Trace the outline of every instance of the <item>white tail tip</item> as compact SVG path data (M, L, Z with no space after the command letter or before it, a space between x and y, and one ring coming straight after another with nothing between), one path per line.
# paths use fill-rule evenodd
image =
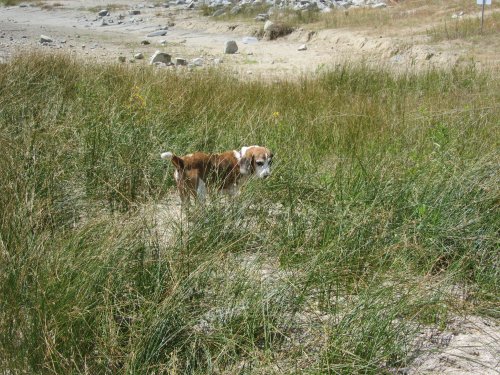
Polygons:
M172 152L165 152L161 153L161 158L164 159L168 159L172 158L173 155Z

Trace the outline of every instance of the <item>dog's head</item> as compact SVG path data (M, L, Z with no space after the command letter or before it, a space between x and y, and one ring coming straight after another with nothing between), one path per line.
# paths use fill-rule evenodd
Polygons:
M270 150L264 147L258 146L251 146L247 147L243 147L240 152L241 157L239 162L240 166L240 173L243 175L254 175L259 178L264 178L269 177L271 173L271 169L273 154Z

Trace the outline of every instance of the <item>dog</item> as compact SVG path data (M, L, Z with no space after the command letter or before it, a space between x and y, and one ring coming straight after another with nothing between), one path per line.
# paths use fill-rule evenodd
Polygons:
M193 197L204 202L208 191L216 190L233 196L239 194L241 184L252 175L258 178L266 178L270 176L273 154L268 148L254 145L231 151L220 153L210 153L198 152L180 157L170 152L162 152L161 159L170 159L175 168L174 177L182 203L189 201Z

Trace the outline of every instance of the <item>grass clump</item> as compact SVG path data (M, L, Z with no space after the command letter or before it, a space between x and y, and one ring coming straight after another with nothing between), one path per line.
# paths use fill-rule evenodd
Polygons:
M434 324L444 329L449 315L462 313L493 314L499 287L498 226L498 139L499 108L484 103L498 103L498 81L472 68L393 75L387 70L345 65L317 77L273 83L235 81L231 76L216 70L193 72L188 75L120 65L86 65L63 55L23 55L0 67L0 144L5 154L0 160L0 326L1 370L34 373L221 373L249 372L382 373L409 365L413 335L420 325ZM274 175L266 181L249 181L241 196L229 202L216 198L208 205L183 211L171 203L173 192L172 168L160 161L159 152L222 151L250 144L264 144L276 152ZM467 298L460 300L451 293L456 287L467 291Z
M444 40L467 39L479 38L485 35L494 35L500 33L500 14L496 12L486 15L483 26L481 30L481 17L467 18L462 19L458 18L449 23L445 21L443 25L436 26L427 31L428 36L431 38L431 41L436 42Z

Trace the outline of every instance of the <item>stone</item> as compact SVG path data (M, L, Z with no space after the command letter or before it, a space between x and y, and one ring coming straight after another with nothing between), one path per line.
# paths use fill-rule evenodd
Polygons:
M142 53L138 53L134 55L134 57L136 60L140 60L144 58L144 55Z
M109 11L106 9L104 9L98 12L98 16L102 17L109 16Z
M202 66L204 64L204 60L201 58L196 58L192 60L192 64L195 66Z
M119 62L124 63L126 62L126 57L124 56L119 56L118 59Z
M269 19L269 15L267 14L258 14L255 18L256 21L260 21L264 22L268 20Z
M151 43L147 40L142 40L141 43L141 45L148 45Z
M138 10L132 9L134 10L129 10L129 15L137 15L141 14L140 10Z
M41 35L40 38L40 43L51 43L53 42L53 38L50 37L45 35Z
M178 66L186 66L188 64L186 59L182 58L175 58L175 65Z
M224 53L227 54L233 54L237 52L238 51L238 47L236 41L232 40L228 40L230 41L226 41L224 49Z
M156 51L151 58L150 63L151 65L156 63L159 62L169 65L171 62L171 55L168 54L160 51Z
M374 9L378 9L385 8L387 5L385 3L378 3L373 5L370 7Z
M194 1L192 1L186 5L186 9L193 9L195 8L195 4Z
M298 51L303 51L307 50L307 46L308 45L305 44L301 45L298 49Z
M258 42L258 39L256 37L252 37L246 36L248 37L243 37L242 39L242 43L245 44L254 44Z
M148 34L147 33L147 37L150 37L163 36L167 34L167 30L158 30L153 32L152 32Z
M274 23L272 21L268 20L267 20L264 25L264 32L266 32L273 28Z

